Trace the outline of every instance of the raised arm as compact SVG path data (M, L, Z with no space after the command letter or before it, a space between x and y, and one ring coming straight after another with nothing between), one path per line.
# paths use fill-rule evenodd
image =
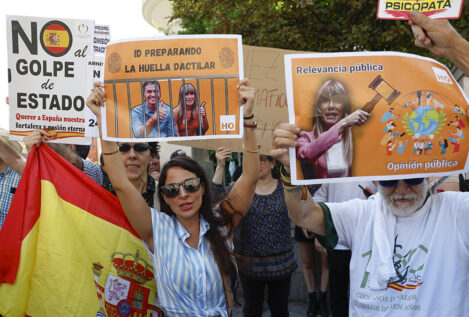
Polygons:
M23 174L22 173L26 164L26 159L4 138L0 136L0 159L9 167L19 174Z
M225 168L225 160L230 157L231 153L230 149L222 147L221 147L216 150L216 154L217 166L212 179L212 183L220 185L224 184L223 183L223 176Z
M296 225L309 230L320 235L325 235L325 226L323 210L318 204L313 201L309 191L302 190L300 186L290 185L292 186L285 185L284 189L285 198L288 209L289 216ZM300 130L296 125L286 123L282 123L274 130L273 137L273 144L274 148L271 152L272 156L278 160L283 164L282 177L287 180L290 176L290 169L289 162L288 147L297 147L297 142L298 134ZM301 199L306 192L306 199Z
M415 38L415 45L421 47L426 48L436 55L447 58L463 71L466 76L469 76L469 42L464 39L451 25L447 20L441 20L432 19L417 11L411 11L409 23L410 24Z
M108 175L112 185L116 192L122 207L133 228L147 244L152 251L153 249L153 237L151 215L149 207L140 193L131 183L126 175L124 166L121 158L119 154L117 143L103 140L101 138L101 143L105 170ZM95 82L93 91L87 99L86 104L96 116L101 135L102 135L101 114L101 107L104 103L104 93L101 82Z
M250 86L249 82L244 78L239 84L239 101L241 105L244 105L243 110L244 121L243 166L243 170L241 176L235 183L226 200L234 209L243 215L234 215L233 222L236 227L242 217L250 208L254 194L259 173L259 150L256 137L255 130L256 125L253 116L254 97L257 90Z

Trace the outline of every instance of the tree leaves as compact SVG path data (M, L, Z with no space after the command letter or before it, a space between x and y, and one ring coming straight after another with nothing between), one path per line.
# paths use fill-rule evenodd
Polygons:
M172 20L180 18L185 34L242 34L244 44L298 50L322 52L351 51L393 51L406 52L436 58L429 51L415 46L413 36L407 21L378 20L376 16L377 0L297 0L275 1L270 0L260 1L251 0L243 1L219 0L173 0L173 13ZM453 26L467 39L469 35L469 10L464 8L460 19L452 22ZM450 65L449 61L440 59L445 64Z

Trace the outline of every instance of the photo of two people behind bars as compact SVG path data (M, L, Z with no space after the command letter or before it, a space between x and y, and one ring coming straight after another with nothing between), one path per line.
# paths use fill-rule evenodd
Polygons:
M133 132L136 138L172 137L179 136L195 136L204 135L209 127L205 107L206 102L199 103L196 89L192 84L188 83L181 85L179 92L179 98L177 106L171 112L171 107L161 100L161 90L159 82L155 80L153 81L145 81L143 84L143 93L144 103L136 106L132 110L132 126Z

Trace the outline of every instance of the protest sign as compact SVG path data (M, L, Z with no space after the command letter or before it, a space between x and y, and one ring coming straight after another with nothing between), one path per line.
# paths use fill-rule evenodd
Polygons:
M409 15L411 11L416 10L434 19L457 19L460 17L463 5L463 0L389 0L379 0L378 4L377 17L381 19L402 20L409 20Z
M239 111L237 85L243 73L242 63L238 60L242 59L241 37L237 35L207 35L201 36L170 36L148 40L123 41L110 44L106 48L105 83L106 106L103 112L103 133L105 139L135 141L136 137L140 140L181 140L223 138L239 138L242 134L242 118Z
M299 51L243 45L243 51L245 76L249 79L250 84L258 89L254 101L254 108L255 120L259 123L256 131L257 141L261 146L260 153L269 155L272 148L272 134L275 127L279 122L287 121L288 113L286 97L284 66L284 54L298 53ZM230 148L232 152L242 152L242 140L238 139L231 139L227 140L194 140L190 142L184 141L174 141L170 143L195 147L198 148L215 150L219 147L225 147Z
M10 138L18 141L36 129L46 129L52 135L51 139L59 143L89 144L91 140L83 138L85 133L85 100L90 91L91 83L91 77L87 70L90 57L94 22L89 20L77 20L16 16L7 16L7 42L9 71L11 76L9 83L10 121Z
M388 52L359 53L299 54L285 56L287 94L290 123L296 123L302 130L297 141L297 149L289 149L292 169L292 184L309 184L329 182L375 180L448 175L468 169L467 157L469 142L464 136L468 134L468 120L466 116L468 100L448 69L443 65L431 59L408 54ZM361 111L370 113L368 120L364 120Z
M91 70L93 82L99 81L102 82L104 81L104 67L105 59L103 55L97 55L94 55L93 59L89 61L89 66ZM99 133L99 129L96 117L88 107L85 107L85 119L86 123L85 128L85 137L94 137L98 138L100 137Z
M104 55L107 45L111 40L111 36L110 27L107 25L95 25L94 29L93 46L93 53L96 54L100 55Z

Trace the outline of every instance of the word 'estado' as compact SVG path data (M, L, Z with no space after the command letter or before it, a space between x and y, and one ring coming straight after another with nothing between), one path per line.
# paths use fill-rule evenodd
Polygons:
M171 71L171 64L167 63L165 64L159 63L161 64L140 64L136 69L136 65L125 65L125 73L146 72L154 72L167 71ZM173 63L173 70L175 71L198 70L215 69L215 62L187 62L185 63Z
M18 92L17 95L17 108L26 108L35 109L37 108L53 110L71 110L72 108L77 111L83 111L85 104L85 99L81 96L76 96L73 98L69 96L65 95L59 96L55 95L30 93L30 94Z

